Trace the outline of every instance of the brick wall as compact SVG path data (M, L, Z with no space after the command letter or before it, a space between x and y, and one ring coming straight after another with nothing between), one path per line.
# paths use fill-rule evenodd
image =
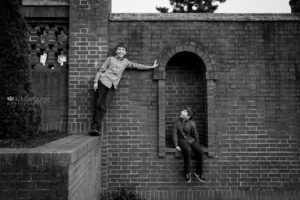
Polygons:
M69 2L70 8L70 45L69 56L70 60L69 75L69 95L68 93L69 101L68 130L73 133L85 133L89 130L92 117L91 111L93 106L92 101L94 92L92 91L93 80L96 70L94 64L96 60L104 61L107 55L108 46L107 35L107 21L110 5L110 1L106 0L87 1L77 0L73 0Z
M159 130L158 101L158 93L160 85L154 80L152 71L125 71L120 87L109 109L106 121L106 129L103 136L105 152L102 153L103 157L102 186L108 189L129 186L144 190L151 190L154 196L160 199L165 199L154 195L171 191L179 199L177 192L182 191L182 195L192 195L194 191L208 195L212 193L215 198L223 198L222 192L231 190L229 196L233 198L235 192L239 193L243 191L260 191L248 195L254 199L258 196L265 196L260 192L285 191L298 191L300 183L299 170L299 121L299 57L299 17L287 15L184 15L177 17L173 15L146 15L132 14L127 15L115 14L110 16L109 29L109 48L112 49L117 42L125 42L128 47L128 58L139 63L150 64L157 58L163 58L162 52L167 52L165 57L168 57L173 46L184 41L191 41L201 47L216 67L213 72L215 91L213 108L214 142L211 146L217 153L217 157L204 160L204 172L209 181L205 184L197 183L194 178L190 185L185 184L183 178L183 159L175 157L173 151L168 149L165 158L158 158L158 134ZM177 53L188 47L183 47L172 53ZM162 71L167 66L160 66Z
M48 199L55 200L64 200L68 199L77 200L87 199L94 200L98 200L100 195L100 174L101 170L100 165L100 139L77 135L79 136L71 136L48 144L37 148L29 149L1 149L0 156L0 200L44 200Z
M68 109L68 60L61 65L57 62L58 56L61 55L62 50L67 57L68 53L68 27L67 20L63 23L56 21L48 22L40 22L27 20L30 35L29 39L30 47L30 61L32 81L32 92L36 98L41 99L38 102L42 110L41 115L42 120L41 123L41 128L44 130L54 129L63 131L67 131ZM45 64L40 63L40 57L44 52L48 55ZM43 31L46 31L46 35L45 40L41 41L41 35ZM65 38L60 41L61 36Z
M74 136L71 147L79 149L71 154L74 160L69 166L68 177L69 177L68 184L68 199L73 200L80 200L84 199L95 200L99 200L100 193L101 187L100 183L101 181L101 162L100 164L101 156L101 144L99 138L88 138L85 136L80 135ZM61 144L65 144L62 141Z
M39 104L42 110L41 117L42 118L41 127L44 130L59 130L65 132L67 131L68 111L68 58L69 40L68 36L69 32L68 27L69 8L67 3L65 0L57 1L46 1L40 2L29 0L23 0L22 12L27 22L28 34L29 53L30 68L32 80L32 90L33 94L36 99L35 103ZM63 51L67 58L63 65L58 64L58 58L62 53ZM45 52L47 56L43 65L40 61L40 57Z
M207 146L207 122L206 124L207 116L207 108L206 104L207 100L207 96L205 74L205 66L203 66L203 63L199 57L195 54L185 52L174 55L168 63L166 67L166 113L165 117L166 131L166 146L175 148L172 139L172 134L174 127L174 122L178 117L179 114L184 107L189 106L193 107L194 111L195 111L193 120L196 122L198 132L202 134L199 134L200 141L203 145Z
M158 57L160 65L156 71L144 71L126 70L104 121L104 128L101 147L101 186L103 190L113 190L122 187L133 187L152 199L198 199L204 197L215 199L298 199L300 183L299 145L300 91L299 80L300 74L299 15L279 14L244 15L240 14L115 14L109 15L110 1L100 0L93 1L73 0L70 3L70 36L68 98L68 130L73 133L86 133L89 128L92 117L93 96L92 81L95 74L94 60L99 59L102 63L118 42L125 42L128 47L128 58L133 61L150 65ZM167 108L168 102L172 104L172 98L167 98L168 84L168 61L176 54L185 51L190 52L198 56L203 62L206 71L204 80L207 102L202 103L206 110L207 120L203 126L207 134L208 149L217 155L204 161L204 173L209 182L201 185L193 177L192 184L185 184L183 177L183 160L173 149L165 146L166 114L174 108Z

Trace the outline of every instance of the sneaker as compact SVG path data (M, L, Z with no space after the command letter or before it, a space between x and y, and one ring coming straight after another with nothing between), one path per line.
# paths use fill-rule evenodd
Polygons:
M88 134L91 136L100 136L101 134L101 132L97 130L91 130Z
M100 132L101 132L101 130L102 124L100 123L101 124L94 122L93 122L91 126L91 130L94 131L92 130L96 130Z
M185 179L186 183L191 183L191 173L189 173L185 175Z
M195 172L194 174L199 181L203 183L206 182L205 178L203 178L202 174L199 174Z

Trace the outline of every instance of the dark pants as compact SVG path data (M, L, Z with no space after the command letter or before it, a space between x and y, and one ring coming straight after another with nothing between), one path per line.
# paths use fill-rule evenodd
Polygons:
M93 130L100 130L101 128L101 123L106 112L107 108L109 104L110 103L115 91L114 87L112 85L112 88L108 88L99 81L98 84L98 88L95 93L94 106L94 111L92 127Z
M202 165L203 161L203 154L201 146L197 141L192 142L191 144L186 141L188 140L180 140L179 139L178 144L182 150L183 155L184 159L184 170L186 174L191 172L191 158L192 152L194 152L197 162L197 164L196 173L201 174L203 173Z

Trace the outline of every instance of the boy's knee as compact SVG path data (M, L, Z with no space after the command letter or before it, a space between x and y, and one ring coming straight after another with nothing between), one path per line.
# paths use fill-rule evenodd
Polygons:
M184 149L183 152L184 156L185 155L191 156L192 152L192 150L190 149Z

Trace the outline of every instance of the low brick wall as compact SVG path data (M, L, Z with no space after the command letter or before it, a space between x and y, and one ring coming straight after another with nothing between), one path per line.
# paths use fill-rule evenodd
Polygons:
M100 189L100 157L100 139L97 137L90 137L82 135L73 135L36 148L29 149L25 148L14 149L10 148L0 148L0 200L18 199L27 200L40 200L44 199L59 200L63 200L67 199L72 200L94 200L99 199Z
M224 191L198 190L191 186L190 189L180 188L176 190L168 189L164 190L138 191L139 195L144 199L149 200L299 200L300 195L300 191L241 191L234 191L232 190Z

